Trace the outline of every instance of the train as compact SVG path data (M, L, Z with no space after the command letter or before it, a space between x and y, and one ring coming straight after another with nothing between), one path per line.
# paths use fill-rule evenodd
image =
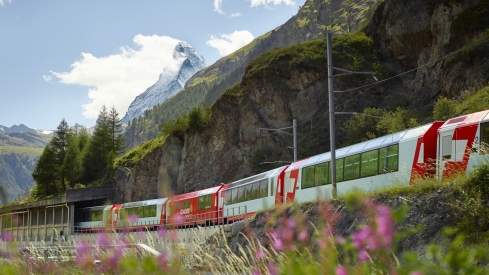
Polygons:
M213 187L201 190L159 199L83 208L81 221L74 225L82 232L91 232L110 228L110 230L194 226L203 226L230 223L254 216L258 212L274 208L282 204L311 202L331 198L330 166L331 156L329 151L278 168L229 183L220 183ZM395 185L414 185L419 178L436 178L441 180L462 173L467 173L489 160L489 152L483 146L489 144L489 110L478 112L449 119L445 121L435 121L425 125L376 138L336 150L336 178L338 194L344 194L353 190L372 191Z

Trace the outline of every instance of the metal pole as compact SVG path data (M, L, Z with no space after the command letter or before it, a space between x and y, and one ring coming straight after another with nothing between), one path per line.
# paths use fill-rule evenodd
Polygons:
M330 139L330 150L331 154L330 167L330 172L332 188L332 197L335 198L337 197L336 170L336 156L335 152L336 148L335 143L335 122L334 87L334 78L332 52L332 43L333 35L330 31L327 34L327 46L328 84L328 90L329 112L329 117Z
M294 156L293 161L296 162L297 160L297 126L296 119L293 119L293 144Z

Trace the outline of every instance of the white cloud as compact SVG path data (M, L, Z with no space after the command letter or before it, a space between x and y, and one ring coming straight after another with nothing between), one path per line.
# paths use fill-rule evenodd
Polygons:
M247 44L251 42L254 38L253 34L248 31L244 30L242 31L235 31L229 34L223 34L216 36L212 35L207 42L208 45L218 50L221 56L225 56L233 52Z
M159 76L162 72L166 75L176 74L183 58L173 55L175 47L179 40L166 36L159 36L155 35L149 36L138 34L133 38L134 48L126 46L121 48L119 53L101 57L97 57L90 53L83 52L80 59L72 64L69 72L50 72L54 77L63 83L85 86L89 87L88 94L90 103L83 105L83 114L88 118L96 118L102 105L113 106L122 114L126 112L129 105L135 97L157 81Z
M53 77L51 73L49 76L49 74L47 75L42 75L42 77L45 82L49 82L52 81Z
M250 0L252 8L253 7L263 6L280 5L284 4L287 5L291 5L295 4L295 0Z
M0 6L3 6L11 3L13 1L11 0L0 0Z
M214 11L220 14L224 14L224 11L222 9L222 0L213 0Z
M238 17L242 16L242 14L238 12L230 14L230 17Z

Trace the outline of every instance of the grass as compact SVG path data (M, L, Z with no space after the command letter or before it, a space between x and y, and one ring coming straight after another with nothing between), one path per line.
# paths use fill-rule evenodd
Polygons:
M167 136L160 136L156 138L142 144L130 150L121 156L115 159L114 164L115 167L123 167L121 166L129 167L133 166L143 159L148 155L165 144Z
M42 154L43 148L33 147L13 146L0 146L0 154L9 154L7 153L23 154L30 155L39 156Z

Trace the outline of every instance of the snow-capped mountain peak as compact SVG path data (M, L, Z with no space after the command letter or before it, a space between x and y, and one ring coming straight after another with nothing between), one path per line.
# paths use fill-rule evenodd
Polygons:
M174 47L173 58L178 61L180 65L177 72L171 71L163 71L160 75L156 83L154 84L141 94L136 97L129 107L127 112L122 121L126 124L133 119L143 115L145 111L163 102L177 94L177 93L183 89L187 80L198 71L204 67L205 63L204 58L198 54L194 48L188 43L181 41Z

